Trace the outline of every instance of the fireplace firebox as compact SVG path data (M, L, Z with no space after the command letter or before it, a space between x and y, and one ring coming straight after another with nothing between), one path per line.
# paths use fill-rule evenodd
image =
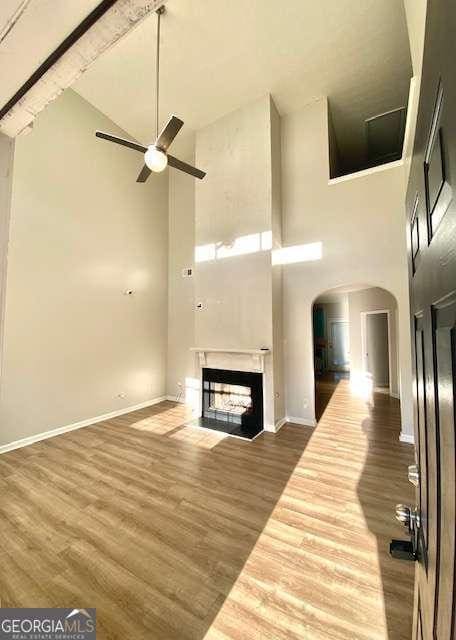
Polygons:
M203 368L202 375L202 415L196 422L200 426L212 429L245 438L252 439L263 430L263 382L261 373L217 369Z

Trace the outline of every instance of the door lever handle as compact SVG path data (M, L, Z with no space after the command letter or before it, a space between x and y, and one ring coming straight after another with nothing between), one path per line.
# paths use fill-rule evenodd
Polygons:
M418 486L420 479L420 477L418 465L414 464L408 466L408 480L416 487Z

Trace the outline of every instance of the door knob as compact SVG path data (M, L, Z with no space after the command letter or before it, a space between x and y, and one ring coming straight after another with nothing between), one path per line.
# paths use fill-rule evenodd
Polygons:
M408 480L416 487L418 486L420 478L419 470L418 465L415 464L408 466Z
M409 533L413 535L416 530L420 527L420 518L418 510L416 508L412 508L408 505L402 504L398 504L395 509L396 519L406 527Z
M420 525L419 515L417 509L412 508L408 505L402 504L398 504L395 509L396 519L404 525L411 537L410 541L392 539L390 546L390 554L395 558L410 560L416 560L418 556L418 529Z
M398 504L395 509L396 519L402 524L410 530L411 526L412 516L412 511L409 505L402 504Z

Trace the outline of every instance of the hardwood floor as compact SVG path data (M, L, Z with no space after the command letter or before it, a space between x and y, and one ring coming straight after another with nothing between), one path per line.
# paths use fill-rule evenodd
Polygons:
M409 640L411 632L413 565L389 558L388 544L391 537L403 537L402 528L394 522L394 503L413 501L413 491L406 479L406 467L412 460L412 447L399 443L399 404L388 396L376 395L372 408L352 394L345 379L338 384L316 429L286 424L277 435L263 434L252 443L180 426L186 421L185 409L168 402L45 441L0 456L0 606L28 606L97 607L98 639L113 639L322 640Z
M345 372L326 372L316 377L315 411L317 421L319 421L323 415L337 387L337 383L342 380L349 380L349 373Z

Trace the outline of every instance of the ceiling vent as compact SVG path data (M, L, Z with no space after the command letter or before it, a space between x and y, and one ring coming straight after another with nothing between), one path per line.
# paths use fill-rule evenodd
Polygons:
M374 166L398 160L402 157L402 150L404 137L406 118L406 108L402 107L391 111L371 117L365 121L368 161L368 166Z

